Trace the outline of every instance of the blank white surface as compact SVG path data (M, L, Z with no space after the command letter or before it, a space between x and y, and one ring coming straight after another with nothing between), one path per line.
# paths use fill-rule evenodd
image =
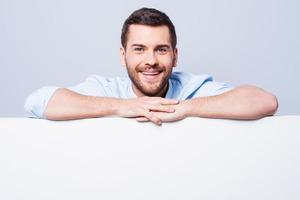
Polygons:
M254 121L243 121L191 118L176 123L164 124L158 127L150 123L139 123L132 119L110 118L91 119L62 122L22 118L0 118L0 199L44 200L63 199L140 199L173 199L221 199L240 200L253 199L292 200L300 199L300 116L277 116Z

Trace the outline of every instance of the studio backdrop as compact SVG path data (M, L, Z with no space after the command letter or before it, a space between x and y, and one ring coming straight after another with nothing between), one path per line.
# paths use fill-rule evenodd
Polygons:
M263 0L241 1L235 0L187 1L165 1L153 0L125 1L117 0L105 1L87 0L83 1L75 0L46 0L42 1L28 0L0 0L0 90L1 94L0 103L0 117L24 117L23 103L27 95L33 91L45 85L62 86L69 86L82 82L88 75L95 74L106 76L126 76L126 71L120 64L119 55L121 27L124 21L131 12L142 7L153 7L167 13L176 27L178 39L179 61L176 71L184 71L200 74L212 74L217 81L226 82L236 86L247 84L257 85L275 94L278 98L280 105L277 115L300 115L300 91L299 87L300 71L300 25L300 1L294 0Z

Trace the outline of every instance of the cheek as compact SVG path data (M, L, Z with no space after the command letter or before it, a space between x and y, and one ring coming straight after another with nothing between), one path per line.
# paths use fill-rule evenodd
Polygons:
M173 68L174 64L174 59L171 57L167 57L162 59L161 60L161 65L165 66L167 69L167 70L171 70Z
M125 58L126 58L126 63L128 66L129 67L135 67L141 63L142 61L142 57L138 55L133 55L129 53L128 53Z

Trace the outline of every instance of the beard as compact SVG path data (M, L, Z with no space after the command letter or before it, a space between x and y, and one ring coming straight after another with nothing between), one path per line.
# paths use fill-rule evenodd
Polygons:
M172 67L169 71L164 67L158 65L152 66L139 66L134 68L128 67L128 64L126 63L127 72L129 77L130 78L132 83L143 95L148 96L159 96L164 97L167 91L168 85L168 81L172 73ZM152 71L159 72L158 76L159 76L157 81L145 81L141 80L140 76L143 76L141 72L146 72L148 71Z

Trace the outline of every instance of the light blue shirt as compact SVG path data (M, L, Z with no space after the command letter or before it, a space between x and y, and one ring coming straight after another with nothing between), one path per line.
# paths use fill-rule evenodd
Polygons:
M181 100L191 99L191 98L217 95L231 90L233 87L227 84L213 81L212 75L195 75L183 72L173 72L169 80L169 86L165 98ZM112 78L107 78L96 75L91 75L83 82L77 85L66 88L83 95L94 96L98 96L113 97L125 99L137 97L133 91L131 80L127 77L122 78L118 77ZM47 86L48 87L43 87L34 92L27 97L24 107L29 117L38 118L44 118L44 112L51 97L59 87Z

